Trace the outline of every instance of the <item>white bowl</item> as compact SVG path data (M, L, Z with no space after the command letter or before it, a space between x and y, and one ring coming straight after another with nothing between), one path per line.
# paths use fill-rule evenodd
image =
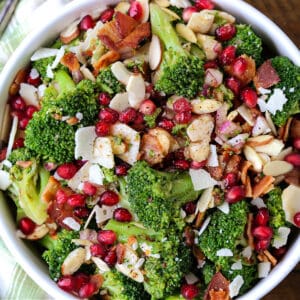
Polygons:
M13 54L0 75L0 107L4 107L7 100L8 90L10 85L18 70L25 66L28 62L33 52L41 46L45 45L56 37L65 27L65 26L84 14L89 13L107 4L112 4L118 2L117 0L76 0L67 5L56 17L42 24L40 28L27 37ZM0 191L0 234L6 245L13 255L23 268L34 281L51 296L56 299L76 299L75 297L62 291L49 277L47 267L40 257L33 252L29 245L22 240L16 237L16 225L11 212L2 193ZM289 57L295 64L300 65L300 54L298 49L288 37L283 33L281 29L261 13L251 6L240 0L215 0L214 2L222 9L229 12L245 23L251 24L256 31L268 44L271 47L281 55ZM273 270L268 277L261 281L246 294L238 299L251 300L260 299L281 282L300 260L300 235L293 242L284 258ZM3 109L0 109L0 123L2 123L3 117Z

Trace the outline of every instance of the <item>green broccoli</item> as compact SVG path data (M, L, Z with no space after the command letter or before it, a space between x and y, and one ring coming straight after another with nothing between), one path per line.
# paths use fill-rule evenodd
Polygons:
M50 174L45 168L41 166L37 160L31 158L31 164L26 167L22 167L17 165L13 165L10 170L10 178L12 183L8 189L8 193L15 203L17 207L17 219L19 219L22 215L26 215L36 223L41 224L46 220L48 216L47 211L47 204L41 200L41 195L48 181Z
M235 36L227 42L225 44L226 46L231 45L235 46L237 50L237 55L240 55L245 54L252 57L255 61L257 65L260 65L262 61L262 49L263 51L262 43L262 39L256 35L250 25L241 24L237 24L236 27L237 31Z
M157 80L155 84L156 90L161 91L167 94L174 94L184 96L188 98L194 98L202 87L204 75L203 62L199 57L191 55L190 53L183 49L179 38L171 23L170 18L158 5L151 3L150 6L150 12L152 32L158 36L162 42L165 48L162 61L159 70L156 72L155 76Z
M284 105L282 110L276 112L272 119L277 126L283 126L287 121L290 117L300 112L300 67L295 65L286 57L279 56L271 59L271 63L274 68L279 76L280 82L272 87L272 90L277 89L281 89L284 93L288 101Z
M137 282L127 277L121 273L115 270L111 270L103 274L104 278L104 282L103 283L102 288L107 290L110 296L109 300L137 300L141 299L146 300L151 298L149 294L144 290L143 284Z
M150 115L146 115L144 116L144 120L146 124L149 128L154 128L156 125L156 120L159 115L161 112L162 111L161 108L156 108L156 110Z
M195 199L199 196L200 192L194 190L190 176L187 172L177 173L179 172L170 173L154 170L145 161L139 161L129 170L127 178L127 184L128 200L134 213L138 216L139 220L147 227L157 230L168 230L171 224L175 224L178 228L182 229L184 225L184 222L180 215L180 207L187 202Z
M17 161L28 161L32 159L34 157L36 157L36 154L31 150L26 147L22 147L20 148L14 149L9 156L8 159L13 165L16 164Z
M61 267L65 259L71 251L72 251L78 247L71 241L74 239L79 238L79 233L75 231L70 231L63 229L55 237L51 237L47 236L41 240L40 244L47 248L47 250L43 252L42 256L49 266L49 270L50 276L53 280L57 281L61 276Z
M204 263L204 265L202 269L201 269L203 277L203 278L205 285L208 285L210 282L215 273L217 272L216 267L212 262L208 261Z
M221 84L221 85L214 89L213 92L214 95L216 99L222 99L222 101L226 102L229 106L230 109L233 105L233 101L235 97L234 93L228 88L223 84Z

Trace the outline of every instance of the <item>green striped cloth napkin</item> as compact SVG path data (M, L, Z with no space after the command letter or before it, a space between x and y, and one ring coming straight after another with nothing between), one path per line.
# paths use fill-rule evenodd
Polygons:
M26 35L36 26L41 23L43 19L51 17L51 13L55 13L60 7L71 0L20 0L12 17L6 29L0 37L0 73L9 57ZM42 300L51 299L43 290L38 287L22 269L15 260L0 238L0 264L1 268L0 277L0 299L7 300ZM0 9L4 4L5 0L0 0Z

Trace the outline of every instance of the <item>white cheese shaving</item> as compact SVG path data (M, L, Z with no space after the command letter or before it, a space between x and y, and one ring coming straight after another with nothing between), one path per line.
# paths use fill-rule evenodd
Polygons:
M252 136L257 136L271 132L271 128L270 128L268 123L264 117L260 116L258 117L257 118L253 128L252 129Z
M188 285L189 284L194 284L199 281L199 279L195 274L190 272L190 274L189 272L186 276L185 274L185 279Z
M259 87L258 90L261 95L264 95L272 93L271 92L271 90L265 89L261 87Z
M3 190L4 191L10 186L11 182L9 173L3 170L0 170L0 190Z
M242 252L242 256L246 258L246 259L250 259L252 255L252 250L250 246L247 246Z
M206 171L202 169L194 170L196 169L190 169L189 172L193 185L195 191L206 189L214 186L217 185L217 181L211 177L211 175Z
M282 89L275 88L272 95L269 98L267 102L263 102L265 101L261 98L258 99L258 104L260 108L261 111L264 112L267 110L273 115L275 115L277 111L281 111L282 110L284 105L288 100L285 95Z
M99 225L103 224L105 222L113 217L113 213L117 206L110 206L102 205L100 208L97 204L95 212L96 219L96 223Z
M52 64L51 67L51 69L55 69L57 67L61 60L64 55L65 51L65 47L63 45L58 51L56 55L55 59Z
M98 185L102 185L105 176L104 176L103 172L99 166L100 165L94 164L92 165L91 165L89 169L88 180L90 183Z
M207 166L214 167L218 167L219 165L218 157L217 152L216 145L212 145L211 143L210 148L210 154L208 158L207 165Z
M278 249L279 248L286 245L287 243L288 237L291 231L291 229L287 227L281 227L279 228L278 228L277 232L272 242L272 246Z
M59 51L58 49L50 48L41 48L34 52L34 53L31 58L31 61L36 61L45 58L56 56Z
M107 137L97 137L95 140L93 147L93 156L97 162L97 163L106 168L111 169L113 168L115 164L113 151L112 146L111 139Z
M129 97L127 92L123 92L125 93L119 93L114 96L111 100L109 106L110 108L115 110L120 113L121 112L127 108L130 107L129 100L128 96Z
M238 295L240 290L240 289L244 283L243 277L241 275L237 275L230 284L229 287L229 293L231 298L232 298Z
M250 203L258 208L258 209L267 207L266 204L265 204L263 199L258 197L259 198L256 198L252 200L251 201Z
M12 151L13 146L16 134L18 127L18 117L16 116L14 116L12 122L12 124L9 139L6 154L6 158L7 160Z
M244 134L239 134L236 136L228 140L227 143L228 144L233 147L237 146L238 145L243 144L247 141L246 140L249 136L249 134L247 133L242 133Z
M79 231L81 226L74 218L70 217L66 217L63 221L63 223L69 227L71 229L75 231Z
M231 267L232 270L241 270L243 267L241 261L242 260L238 260L238 261L232 264Z
M206 218L201 227L199 231L198 236L201 236L202 234L208 226L210 222L211 218L210 216Z
M170 5L175 6L179 8L185 8L191 6L191 2L187 0L170 0Z
M83 165L67 183L70 188L75 191L78 190L82 190L82 187L84 182L89 180L89 170L91 166L92 165L88 162Z
M39 74L37 70L38 69L32 68L29 75L31 77L29 78L35 79L39 77Z
M38 98L41 99L44 95L44 93L47 87L45 84L42 84L38 86L37 91Z
M187 216L186 212L182 209L180 209L180 217L183 219Z
M267 277L271 269L271 263L269 262L262 262L258 264L258 278L263 278Z
M216 256L225 257L229 257L233 256L233 252L230 249L226 248L221 248L223 249L219 249L216 253Z
M30 105L37 106L39 105L38 95L37 91L38 92L37 88L32 85L25 83L21 83L19 92L21 97L23 98L26 104L26 105Z
M216 207L224 213L227 214L229 214L230 211L230 207L228 202L225 201L220 205Z
M199 212L205 212L207 209L210 203L212 198L213 198L212 191L213 193L213 187L211 187L206 189L205 189L201 196L200 197L197 203L196 208L195 214L197 214Z
M93 262L94 262L99 270L99 273L102 274L106 272L110 271L110 269L108 265L103 260L98 257L93 257L91 258Z
M75 116L80 122L83 118L83 114L81 112L77 112Z
M135 269L140 269L143 265L145 261L145 259L143 258L139 258L137 262L134 266Z
M48 65L46 71L46 75L47 77L52 79L53 77L54 79L54 74L52 69L50 65Z

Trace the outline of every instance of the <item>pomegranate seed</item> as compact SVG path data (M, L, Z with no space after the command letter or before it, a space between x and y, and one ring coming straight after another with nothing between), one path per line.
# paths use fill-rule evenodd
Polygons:
M160 120L158 124L158 126L170 132L171 132L174 126L174 125L173 121L169 120L165 118L164 118Z
M90 246L90 251L92 256L97 256L103 259L106 256L107 252L107 251L104 245L100 244L94 244Z
M190 168L195 169L200 169L204 167L206 165L207 161L208 160L204 160L200 162L194 161L193 160L190 164Z
M40 85L41 81L40 77L39 76L35 77L32 77L30 74L27 79L27 83L36 87Z
M181 288L181 295L186 299L191 300L198 296L199 292L199 288L196 285L192 284L183 284Z
M174 157L175 159L180 160L185 160L184 149L185 148L181 148L177 150L174 152L175 157L174 155Z
M95 284L91 282L84 284L80 289L78 293L80 298L88 298L92 296L96 291L97 289Z
M83 218L85 218L89 216L90 212L88 208L84 207L77 207L75 208L74 208L73 212L75 216L82 219Z
M272 250L272 254L278 259L282 258L286 252L287 250L288 249L284 246L282 247L281 247L277 249L275 248Z
M234 37L236 33L236 29L235 25L229 23L218 27L215 32L216 38L220 41L225 41L229 40Z
M17 117L18 119L19 120L20 120L25 117L25 113L22 111L12 111L11 114L12 117Z
M148 99L147 99L143 101L140 106L139 109L140 112L145 115L150 115L154 113L156 109L156 106L152 100Z
M248 64L245 58L241 57L237 57L233 63L233 74L238 77L242 75L247 69L248 68Z
M207 9L211 10L214 9L214 5L211 0L196 0L195 2L194 0L196 8L200 10Z
M67 201L70 206L75 207L84 207L85 205L85 196L81 194L73 194L69 196L68 197Z
M204 69L206 70L210 68L214 69L218 69L218 67L219 67L217 62L214 60L210 61L207 61L204 65Z
M25 130L30 120L29 118L25 117L19 120L19 129L21 130Z
M196 203L191 201L187 203L186 203L183 208L186 213L189 214L193 214L195 212L196 208Z
M113 216L116 221L123 222L130 222L132 220L132 216L130 212L125 208L120 208L122 207L118 208L114 211Z
M267 208L260 208L258 212L255 217L255 224L261 226L266 226L269 220L269 212Z
M87 181L83 183L83 191L86 195L90 196L94 196L95 195L97 191L97 187L90 183L90 182Z
M109 105L109 104L111 100L110 96L107 93L103 92L99 94L98 98L99 104L105 106Z
M6 159L7 149L7 147L6 147L0 150L0 162L1 162Z
M74 277L70 275L65 275L58 280L57 285L63 290L68 292L72 292L74 289L75 284Z
M237 175L234 173L227 173L224 177L224 184L226 188L229 188L237 184Z
M13 145L13 149L21 148L24 147L24 138L20 137L21 138L17 138L14 142Z
M108 190L108 191L103 192L100 197L100 203L104 205L111 206L115 205L120 201L119 196L116 192Z
M100 18L99 18L102 23L105 23L111 21L115 12L113 8L109 8L105 10L101 13Z
M285 156L284 160L288 162L294 166L296 167L300 167L300 154L298 153L292 153Z
M128 167L126 165L122 164L123 165L117 165L115 168L115 174L118 176L126 176L128 171Z
M188 124L191 120L192 117L191 112L179 112L181 113L176 113L174 117L176 123L181 124Z
M26 116L30 119L32 118L34 113L38 111L38 108L32 105L28 105L26 109Z
M188 22L190 19L193 13L198 12L198 9L194 6L191 6L184 8L182 15L182 18L185 23L189 23Z
M142 125L144 122L144 117L142 113L141 112L137 112L136 117L134 121L134 125Z
M181 98L177 100L173 103L173 108L176 113L187 112L191 112L192 108L191 104L188 100L184 98Z
M116 111L110 108L103 108L99 113L99 119L100 119L105 122L109 124L115 124L119 117L119 113Z
M294 220L295 225L298 227L300 227L300 212L297 212L294 216L293 220Z
M113 266L116 264L117 260L117 255L115 250L110 250L106 256L105 256L104 260L108 265L112 267Z
M26 104L24 100L21 96L18 96L14 97L14 98L10 100L10 105L13 110L20 111L24 111L26 108Z
M231 46L227 46L221 53L219 57L219 59L222 65L229 65L233 62L236 57L236 50L235 46L229 45Z
M66 203L68 199L68 195L66 193L63 189L58 189L55 196L56 198L56 200L58 204L62 204Z
M273 232L272 228L267 226L258 226L253 229L253 236L259 240L268 240L272 238Z
M128 107L128 108L121 112L119 116L119 121L123 123L128 124L135 121L137 114L136 110L134 108Z
M97 122L95 126L95 131L97 136L101 137L108 136L110 133L110 124L107 123L102 120L101 120Z
M246 88L242 90L241 95L241 100L250 108L254 108L257 104L257 98L258 100L257 94L255 90L249 87L246 87Z
M270 239L261 239L263 240L259 240L255 242L255 249L257 252L265 250L269 247L270 243Z
M174 165L177 169L184 170L188 170L190 166L190 164L187 160L181 159L177 160L174 161Z
M117 238L117 236L115 232L111 230L103 230L98 232L97 238L99 242L105 245L112 245L116 242Z
M238 202L244 198L245 196L245 190L243 186L232 186L227 192L225 196L226 201L230 204L232 204Z
M233 77L230 77L225 80L225 84L236 96L239 95L241 87L241 83L240 82L237 78Z
M73 276L74 280L73 278L74 284L74 288L72 289L76 292L78 292L81 287L89 282L90 279L88 275L83 273L79 273Z
M138 21L142 18L143 14L143 9L141 3L138 1L132 1L130 7L128 11L129 16L133 18Z
M294 148L298 150L300 150L300 137L298 137L294 139L293 144Z
M29 235L35 231L36 225L31 219L27 217L23 217L19 222L19 228L25 235Z
M92 15L88 15L84 16L80 22L79 27L81 31L87 31L89 29L93 28L95 25L95 23L91 16Z
M75 174L77 171L77 166L75 164L71 163L64 163L58 167L56 171L58 175L62 178L67 180L72 178Z

